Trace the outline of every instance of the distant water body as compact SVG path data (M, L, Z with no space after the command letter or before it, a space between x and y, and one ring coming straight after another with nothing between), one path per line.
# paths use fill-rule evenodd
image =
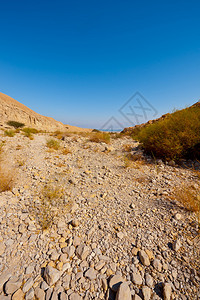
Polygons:
M109 130L103 129L98 129L98 130L106 132L114 132L112 133L117 132L115 133L120 132L123 130L121 129L113 129L111 130L107 129Z

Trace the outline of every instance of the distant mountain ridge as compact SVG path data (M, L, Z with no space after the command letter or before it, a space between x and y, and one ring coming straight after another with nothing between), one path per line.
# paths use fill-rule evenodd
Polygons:
M25 126L32 127L41 130L54 131L58 130L63 131L87 131L91 129L86 129L74 126L69 125L65 125L61 122L57 121L50 117L43 116L35 112L18 101L0 92L0 126L5 127L7 122L10 121L15 121L20 122L25 124Z

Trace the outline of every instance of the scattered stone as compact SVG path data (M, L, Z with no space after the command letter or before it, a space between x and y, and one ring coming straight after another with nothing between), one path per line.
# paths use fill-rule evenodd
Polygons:
M153 279L150 274L146 273L145 276L145 281L147 286L151 288L153 287Z
M159 272L163 271L162 270L162 265L159 259L154 259L152 265L153 263L153 267Z
M69 300L82 300L82 297L80 295L76 293L72 293L69 297Z
M142 283L142 278L140 274L138 273L132 273L132 279L133 283L137 285L141 285Z
M174 243L172 245L173 250L177 252L181 247L182 246L180 240L178 240L174 241Z
M38 287L35 289L35 295L36 299L41 300L45 300L45 294L44 290Z
M28 292L32 287L34 282L33 283L33 278L29 278L24 285L22 289L24 293Z
M141 297L140 297L136 294L133 296L133 300L142 300Z
M109 284L109 287L113 290L111 291L117 292L117 291L119 287L124 281L124 279L119 275L115 275L111 277Z
M56 283L59 279L60 278L62 273L56 269L50 266L47 266L44 271L44 279L46 280L47 284L51 286L52 285Z
M164 283L163 286L163 294L164 300L170 300L171 298L172 288L171 283Z
M68 298L65 292L61 292L59 296L59 300L68 300Z
M78 246L76 250L76 254L81 260L85 260L90 253L90 251L89 247L88 247L83 244L82 244Z
M87 270L85 274L85 278L86 277L91 280L92 280L96 279L97 271L96 271L92 268L91 268Z
M122 282L124 283L121 283L117 291L116 300L131 300L131 292L127 282Z
M17 291L20 287L22 283L22 280L20 280L16 281L16 278L12 279L14 278L11 278L6 282L5 287L5 291L7 295L12 294Z
M34 297L34 291L32 287L26 294L25 296L25 300L32 300Z
M23 300L24 298L24 294L22 290L20 289L18 289L12 296L12 300Z
M144 250L140 250L139 252L139 256L142 264L145 266L149 266L150 264L149 258L147 254Z
M73 219L71 223L73 227L78 227L79 225L79 221L77 219Z
M149 300L151 297L151 290L148 286L144 286L142 287L142 291L144 299L145 300Z
M178 213L176 213L174 217L176 221L177 220L178 221L182 219L182 215Z

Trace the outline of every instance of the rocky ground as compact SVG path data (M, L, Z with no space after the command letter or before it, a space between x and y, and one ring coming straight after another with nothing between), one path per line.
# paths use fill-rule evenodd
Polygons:
M128 166L124 158L124 146L128 144L132 147L131 153L141 153L136 142L126 137L112 140L111 145L89 142L87 137L75 135L66 137L61 143L62 149L52 150L46 147L47 134L37 134L32 141L19 133L12 137L1 136L0 141L4 141L3 152L6 164L16 179L15 185L11 191L0 193L0 300L13 299L53 299L69 300L88 299L114 299L123 300L174 299L179 300L200 299L199 236L196 214L186 211L171 195L185 183L190 184L199 189L199 179L193 171L188 168L167 165L159 161L155 162L149 159L145 162L140 159Z

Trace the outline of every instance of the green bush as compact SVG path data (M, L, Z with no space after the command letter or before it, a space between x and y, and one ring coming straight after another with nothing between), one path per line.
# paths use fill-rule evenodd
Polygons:
M190 158L200 158L199 146L200 142L200 106L193 107L187 108L186 109L174 112L164 119L142 128L135 136L142 144L145 151L148 153L152 154L156 157L167 159L177 159L185 157Z
M14 127L15 129L24 127L25 125L26 124L15 121L9 121L6 123L10 126Z

